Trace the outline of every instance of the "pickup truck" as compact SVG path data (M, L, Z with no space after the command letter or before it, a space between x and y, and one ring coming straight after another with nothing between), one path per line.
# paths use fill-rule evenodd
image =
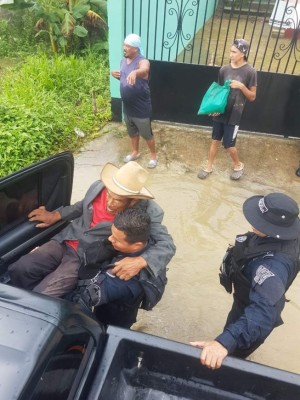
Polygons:
M7 400L132 400L199 400L251 399L256 400L300 400L300 379L299 375L247 361L227 357L220 369L211 371L199 363L200 350L188 345L143 333L101 324L92 316L81 311L78 306L62 299L57 299L13 287L7 273L9 263L47 240L63 226L63 221L46 229L37 229L34 223L28 221L27 215L30 210L42 204L50 210L69 204L71 196L74 161L71 153L65 152L42 161L0 180L0 368L0 400Z

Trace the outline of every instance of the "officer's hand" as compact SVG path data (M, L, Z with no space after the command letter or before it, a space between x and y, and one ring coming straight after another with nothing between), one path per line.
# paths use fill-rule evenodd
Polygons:
M202 348L203 349L200 357L200 361L202 365L204 365L209 368L214 369L220 368L224 359L228 354L228 353L227 349L218 342L214 340L210 341L202 341L190 342L190 344L196 347Z
M44 206L40 206L39 208L32 211L28 214L29 221L38 221L42 222L38 224L35 227L42 228L48 227L61 220L61 216L59 212L58 211L50 212L46 210Z
M112 271L113 274L117 276L121 279L126 281L137 275L141 270L147 266L146 262L143 258L139 256L140 257L127 257L117 262L115 262L115 266Z

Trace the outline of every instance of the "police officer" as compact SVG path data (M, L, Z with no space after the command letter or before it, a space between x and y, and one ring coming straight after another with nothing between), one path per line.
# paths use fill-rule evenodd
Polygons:
M244 216L252 226L252 232L236 236L235 245L228 249L220 269L220 281L229 293L234 288L232 308L228 315L224 330L215 340L190 342L195 346L203 349L200 358L202 364L213 369L220 367L225 357L229 354L241 358L245 358L258 348L270 334L274 328L282 324L281 313L285 304L285 293L289 287L299 271L300 231L299 209L297 203L287 195L280 193L272 193L265 196L252 196L244 202L243 209Z

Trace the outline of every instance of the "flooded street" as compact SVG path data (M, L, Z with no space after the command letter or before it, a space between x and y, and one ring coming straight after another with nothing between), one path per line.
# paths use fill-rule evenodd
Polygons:
M169 265L167 288L163 298L159 304L150 312L140 311L138 320L133 329L187 343L192 340L209 339L213 338L221 332L232 302L231 295L227 294L218 281L218 268L228 244L234 242L235 235L243 233L251 228L243 216L242 205L245 199L253 195L281 191L291 196L300 204L300 179L295 174L295 169L299 166L300 156L300 140L276 138L266 136L240 134L237 143L241 159L245 164L245 173L241 180L236 182L229 179L231 164L227 154L221 148L216 160L214 173L205 181L200 181L196 176L201 163L205 161L210 140L210 131L155 123L153 125L159 159L159 166L150 172L149 182L147 186L165 212L164 222L172 236L177 247L177 253ZM300 274L287 294L288 301L282 316L285 324L275 330L263 345L251 356L251 360L279 368L300 373L300 348L298 339L300 330ZM129 151L129 140L122 124L108 124L104 129L105 135L83 147L81 152L75 158L75 168L73 202L82 198L90 184L97 179L104 164L109 161L121 167L123 158ZM146 166L148 161L148 149L142 140L140 165Z

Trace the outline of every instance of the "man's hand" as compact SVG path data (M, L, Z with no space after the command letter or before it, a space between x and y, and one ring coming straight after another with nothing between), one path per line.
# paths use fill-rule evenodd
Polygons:
M200 359L201 364L209 368L214 369L220 368L224 359L228 354L227 349L218 342L214 340L210 341L202 341L190 342L191 345L198 347L203 349L201 354Z
M147 264L145 260L140 256L138 257L127 257L115 263L115 267L113 268L112 273L119 277L121 279L126 281L137 275L141 270L147 266Z
M111 72L111 75L115 78L119 80L120 78L120 71L117 71L115 70Z
M135 69L134 71L130 72L130 73L127 77L127 83L130 85L134 85L136 82L137 73Z
M230 85L231 88L234 89L240 89L240 90L244 88L245 86L242 82L235 80L231 80Z
M59 212L58 211L50 212L46 210L44 206L40 206L39 208L32 211L28 214L29 221L38 221L42 223L37 224L36 227L40 228L44 228L48 227L61 220L61 216Z

